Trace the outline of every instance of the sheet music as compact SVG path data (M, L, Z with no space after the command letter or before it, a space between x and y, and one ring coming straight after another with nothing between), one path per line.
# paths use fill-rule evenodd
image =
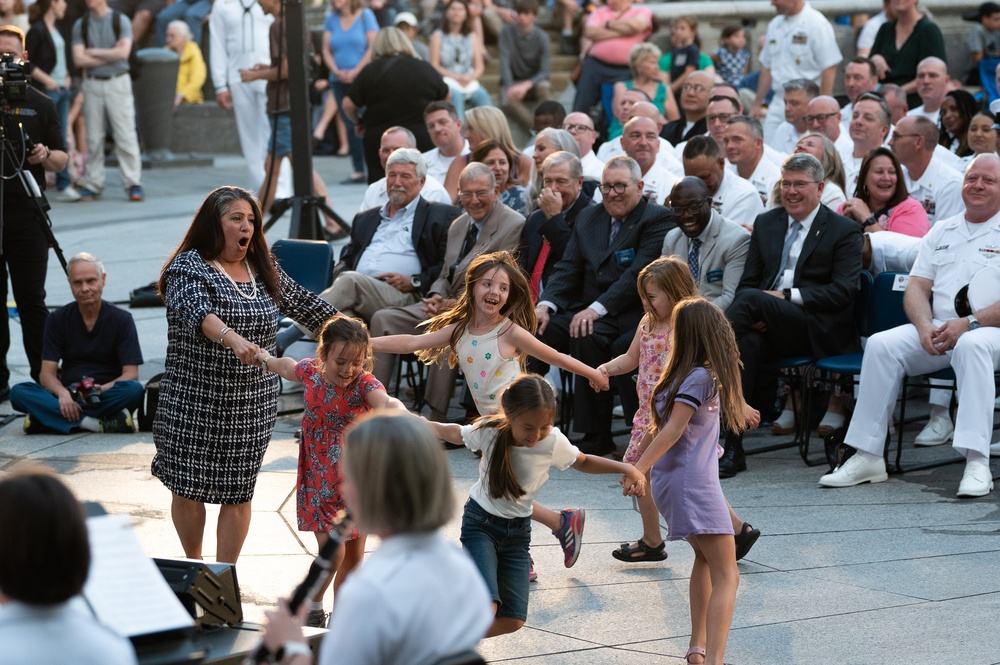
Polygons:
M195 625L193 620L164 579L152 559L146 555L126 515L103 515L87 519L91 553L91 567L83 593L99 621L124 636L132 637L185 628Z

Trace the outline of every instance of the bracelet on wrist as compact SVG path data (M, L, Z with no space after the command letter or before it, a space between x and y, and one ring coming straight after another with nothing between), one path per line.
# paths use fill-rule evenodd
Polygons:
M269 353L261 362L261 367L265 375L268 371L267 367L267 363L272 359L272 357Z
M220 331L218 338L218 344L222 345L225 348L230 348L225 346L223 342L225 335L231 331L231 330L228 326L224 326Z

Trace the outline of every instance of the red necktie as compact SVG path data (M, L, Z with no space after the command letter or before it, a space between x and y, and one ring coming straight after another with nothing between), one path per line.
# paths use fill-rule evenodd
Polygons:
M542 276L546 262L548 256L551 248L550 244L547 240L543 240L543 244L540 250L538 258L532 270L530 277L530 291L533 302L537 303L539 297L539 293Z

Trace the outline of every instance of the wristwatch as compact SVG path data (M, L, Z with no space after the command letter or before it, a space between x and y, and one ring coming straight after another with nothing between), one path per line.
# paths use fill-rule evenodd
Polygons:
M969 331L975 330L981 327L981 323L975 318L975 316L970 314L970 315L966 317L969 323Z
M275 651L273 663L282 663L286 660L290 659L295 656L300 655L312 656L312 652L308 644L298 641L287 641Z
M422 285L422 281L418 275L411 275L411 284L414 289L420 289Z
M782 293L785 300L790 302L792 298L792 291L790 288L782 289Z

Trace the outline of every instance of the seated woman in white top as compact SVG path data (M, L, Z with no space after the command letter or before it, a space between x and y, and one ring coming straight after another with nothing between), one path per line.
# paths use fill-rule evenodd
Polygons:
M83 609L68 602L81 592L88 575L91 557L86 524L82 508L68 488L49 471L40 466L16 471L0 480L0 646L0 661L6 665L60 665L71 662L77 665L134 665L137 661L135 652L130 642L99 623Z
M493 621L492 602L484 581L469 556L442 536L441 529L454 514L455 504L447 457L438 440L421 420L399 412L377 411L359 419L346 431L343 457L345 498L360 531L377 535L383 542L341 586L319 654L319 664L349 663L353 665L430 665L448 657L473 651ZM303 653L283 660L283 665L305 665L311 662L301 629L303 614L292 618L283 599L277 610L269 611L264 641L273 654L284 645L286 653Z

